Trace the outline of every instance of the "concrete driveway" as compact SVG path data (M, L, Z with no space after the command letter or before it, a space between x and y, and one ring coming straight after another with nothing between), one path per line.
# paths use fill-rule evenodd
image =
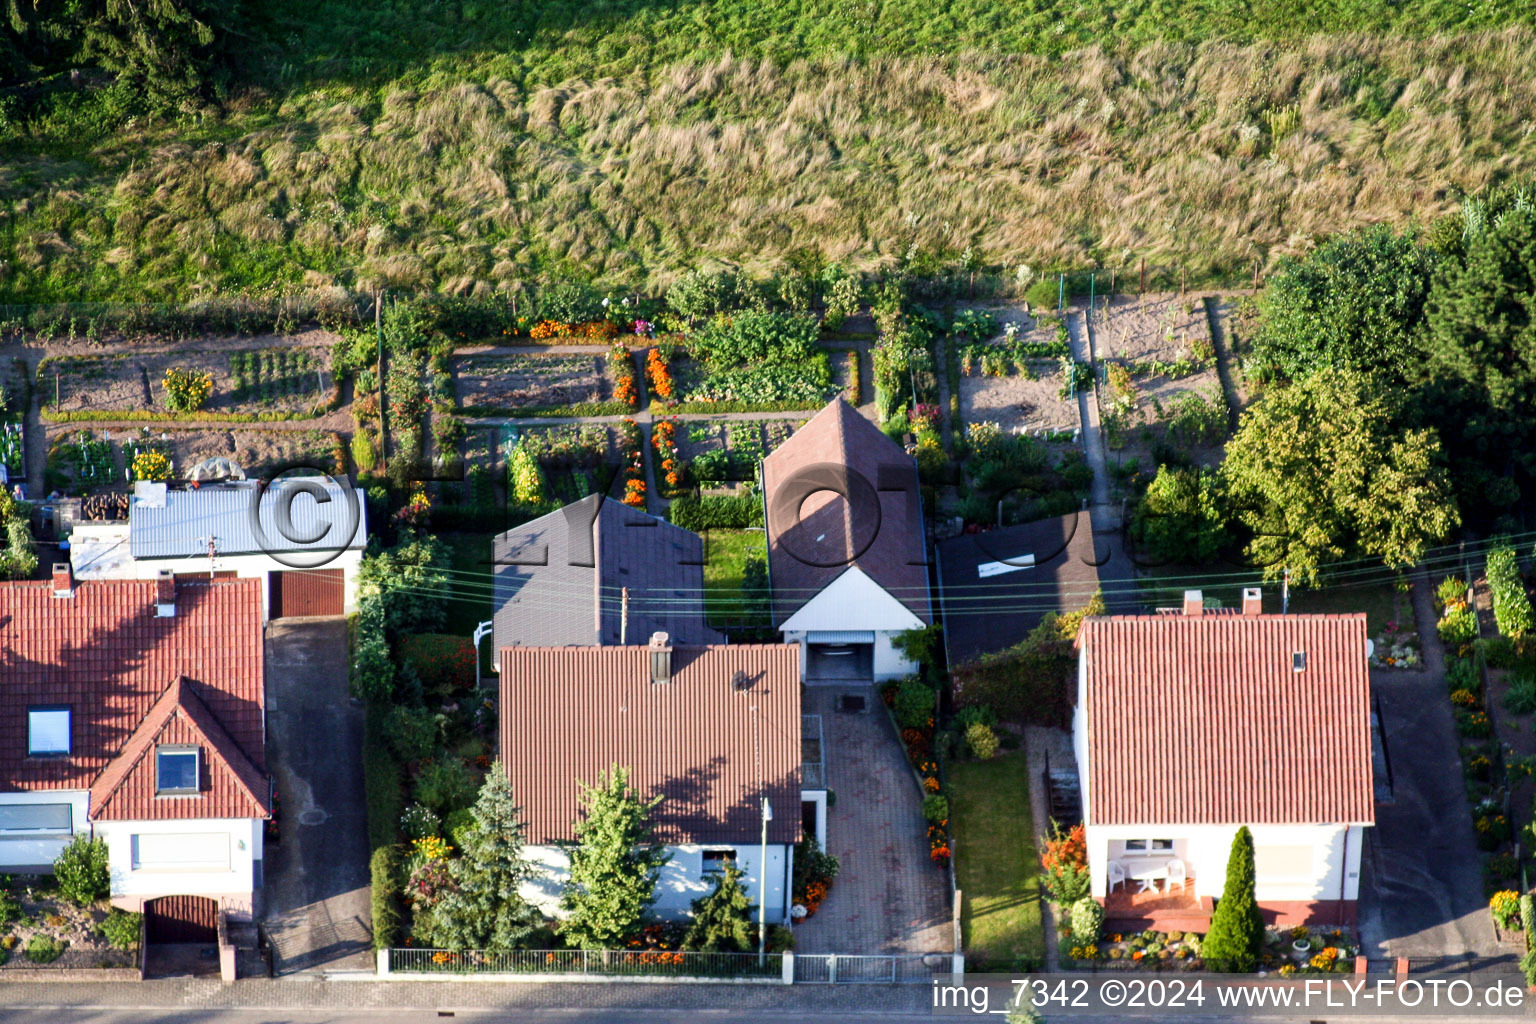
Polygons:
M1392 802L1376 804L1376 827L1367 831L1362 860L1359 929L1369 957L1496 956L1500 954L1483 893L1482 856L1477 849L1459 756L1459 743L1444 680L1445 658L1434 628L1435 620L1427 583L1420 577L1414 584L1415 619L1424 649L1423 670L1373 670L1370 681L1381 712L1381 728L1390 765Z
M266 662L269 767L277 781L280 804L280 841L266 847L263 923L274 951L274 968L280 975L303 971L371 969L370 881L362 764L363 709L351 703L348 693L348 638L346 621L339 618L278 620L267 625Z

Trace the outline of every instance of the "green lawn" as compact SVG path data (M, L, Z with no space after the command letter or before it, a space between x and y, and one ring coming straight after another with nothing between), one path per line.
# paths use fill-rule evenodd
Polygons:
M1366 612L1368 619L1368 628L1372 636L1382 633L1388 622L1397 622L1400 628L1417 630L1410 593L1399 593L1392 582L1352 586L1346 584L1315 590L1291 589L1289 610L1298 613L1337 613Z
M749 555L754 553L766 559L766 534L760 529L709 529L705 536L706 549L704 570L706 615L711 624L716 626L742 624L769 625L766 615L750 616L743 596L744 566Z
M1405 628L1416 629L1410 595L1398 592L1392 582L1372 582L1365 585L1345 582L1313 591L1294 586L1290 590L1289 611L1295 613L1367 613L1371 635L1381 634L1390 620ZM1282 607L1281 584L1275 580L1259 583L1257 573L1250 576L1230 571L1215 570L1204 576L1198 568L1168 566L1155 568L1139 583L1142 600L1155 607L1178 607L1185 589L1200 589L1207 600L1214 598L1225 608L1241 608L1241 590L1259 584L1263 590L1263 606L1266 613L1279 614Z
M962 928L968 968L976 971L1012 969L1019 957L1044 958L1044 948L1038 880L1039 866L1030 805L1027 757L1022 751L988 760L949 764L948 775L951 792L951 824L956 846L957 881L962 893Z

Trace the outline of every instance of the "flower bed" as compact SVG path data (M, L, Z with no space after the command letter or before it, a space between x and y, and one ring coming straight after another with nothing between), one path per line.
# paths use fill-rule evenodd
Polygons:
M1370 661L1371 667L1413 669L1422 667L1422 656L1417 632L1399 624L1396 620L1386 622L1383 632L1372 639L1373 648Z
M933 714L934 692L916 677L888 682L881 690L882 701L897 728L907 757L915 772L924 800L923 810L925 819L930 860L939 866L947 866L953 856L949 829L948 796L944 789L939 765L934 751L935 721Z
M81 907L61 897L51 876L21 875L0 877L0 930L0 970L132 968L138 965L139 915L112 910L105 903Z

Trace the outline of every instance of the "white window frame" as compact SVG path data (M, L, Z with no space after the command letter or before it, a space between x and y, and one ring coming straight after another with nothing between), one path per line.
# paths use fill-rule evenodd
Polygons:
M1138 854L1146 855L1173 854L1175 849L1175 840L1167 838L1142 838L1124 839L1124 850L1127 855Z
M157 796L183 796L196 795L200 792L202 779L202 761L200 748L194 745L178 744L159 744L155 750L155 779ZM194 760L194 785L190 788L167 788L162 785L160 757L167 755L174 756L184 756L190 754Z
M68 705L40 705L28 708L28 757L40 757L69 756L72 748L72 708ZM34 737L39 731L57 731L57 719L41 717L63 715L64 745L62 749L51 746L46 749L39 748ZM39 726L47 726L40 730Z

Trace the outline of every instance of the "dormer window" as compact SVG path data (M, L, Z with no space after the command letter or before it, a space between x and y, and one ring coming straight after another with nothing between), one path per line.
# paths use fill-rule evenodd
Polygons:
M28 756L62 756L71 753L71 709L67 706L47 706L28 708Z
M156 795L194 795L199 792L200 772L200 761L199 750L196 746L163 744L156 747Z

